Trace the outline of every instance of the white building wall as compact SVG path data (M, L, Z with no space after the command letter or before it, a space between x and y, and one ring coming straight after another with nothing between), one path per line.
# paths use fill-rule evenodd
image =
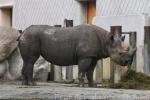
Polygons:
M65 18L74 20L74 25L77 25L82 23L86 23L85 17L86 13L86 9L84 9L83 10L83 5L80 3L76 0L15 0L14 13L14 22L13 26L18 29L23 29L28 26L34 24L45 24L52 25L59 24L63 25L63 22ZM96 15L99 16L107 16L134 15L139 15L143 14L146 15L150 15L150 0L96 0ZM4 2L6 0L0 0L0 2ZM10 0L9 0L7 1L12 1ZM87 7L84 5L85 6L84 8Z
M14 0L0 0L0 7L5 6L9 6L13 4Z
M77 25L82 23L85 21L82 21L82 13L79 12L83 12L83 9L81 9L80 3L75 0L16 0L15 3L14 8L14 12L13 21L14 19L13 27L17 28L18 29L24 29L29 26L35 24L39 24L56 25L63 25L64 20L65 18L70 19L74 21L74 25Z
M150 0L97 0L97 16L109 16L124 15L132 15L143 14L150 15Z

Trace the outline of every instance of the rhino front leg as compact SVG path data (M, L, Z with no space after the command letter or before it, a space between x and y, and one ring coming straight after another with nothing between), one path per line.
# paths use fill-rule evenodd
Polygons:
M85 73L83 72L79 72L78 75L79 83L79 87L84 87L84 85Z
M90 66L92 62L92 58L83 58L85 59L80 59L78 63L79 69L78 77L79 81L79 85L80 87L84 87L85 74L90 67Z

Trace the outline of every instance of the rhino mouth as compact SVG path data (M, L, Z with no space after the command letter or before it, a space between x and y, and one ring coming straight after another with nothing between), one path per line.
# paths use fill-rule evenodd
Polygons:
M122 62L115 62L118 64L122 66L130 66L132 63L132 61L124 61Z
M119 59L121 60L113 60L112 58L112 61L119 65L123 66L127 66L132 64L132 61L127 61Z
M127 66L132 64L134 55L135 55L136 49L137 48L134 48L130 47L129 51L123 52L122 51L121 55L115 57L111 57L115 59L112 59L114 62L122 66Z

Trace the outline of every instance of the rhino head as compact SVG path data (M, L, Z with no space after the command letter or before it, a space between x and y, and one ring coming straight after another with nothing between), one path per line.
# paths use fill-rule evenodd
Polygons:
M134 54L135 56L136 48L137 47L128 46L124 47L123 43L124 43L125 36L123 36L123 37L118 34L116 34L110 33L108 37L109 38L108 51L110 58L116 63L122 66L131 65L133 60Z

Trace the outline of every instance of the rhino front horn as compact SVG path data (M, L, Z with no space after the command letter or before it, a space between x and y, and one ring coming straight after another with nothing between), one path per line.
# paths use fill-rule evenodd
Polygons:
M132 48L134 47L130 47L129 55L130 53L130 55L134 55L137 49L136 47Z

